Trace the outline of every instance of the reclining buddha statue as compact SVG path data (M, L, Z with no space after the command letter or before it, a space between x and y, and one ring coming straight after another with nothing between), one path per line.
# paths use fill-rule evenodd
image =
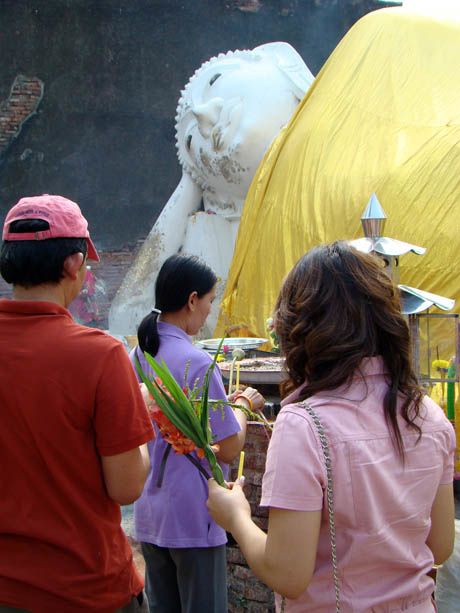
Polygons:
M220 54L206 62L195 72L181 93L176 113L176 145L183 177L161 212L121 285L112 304L109 316L109 330L116 334L132 335L141 320L153 306L155 278L166 257L178 252L195 254L203 258L215 271L220 279L216 299L203 336L211 336L217 320L219 305L225 286L246 194L258 166L273 139L287 123L313 81L314 77L297 52L287 43L275 42L262 45L251 50L238 50Z

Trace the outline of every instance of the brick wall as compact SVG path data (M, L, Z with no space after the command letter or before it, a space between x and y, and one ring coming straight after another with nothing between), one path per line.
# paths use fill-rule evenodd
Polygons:
M91 269L103 290L97 293L100 320L91 324L103 329L107 329L108 325L108 315L111 303L122 281L133 261L139 248L143 241L143 239L133 248L129 248L118 251L100 252L100 263L90 262Z
M142 240L134 247L118 251L103 252L99 252L100 258L100 262L90 262L91 270L95 277L98 285L98 290L95 297L98 309L98 319L87 323L89 325L103 329L107 329L108 323L108 315L111 303L125 275L132 263ZM0 277L0 298L11 297L11 286L7 285Z
M229 613L273 613L275 609L273 592L257 579L247 565L237 544L229 540L227 551ZM247 429L247 435L244 449L245 453L244 473L245 479L245 493L250 503L252 516L256 524L266 532L268 524L268 509L259 507L262 478L265 467L266 454L269 440L269 433L261 423L249 422ZM238 461L234 461L231 472L232 481L236 476Z
M0 102L0 158L4 155L14 138L18 136L25 121L35 114L38 106L43 96L44 86L42 81L35 77L29 77L22 75L18 75L14 81L8 99Z
M8 98L0 103L0 159L4 156L13 141L19 134L24 123L37 112L38 107L43 97L44 85L42 81L35 77L29 77L19 74L14 80ZM101 261L97 263L90 263L92 272L95 276L97 281L97 292L94 298L97 303L97 315L92 321L82 321L96 327L106 329L108 325L108 313L112 301L143 240L142 236L133 248L127 247L119 251L100 252ZM11 297L11 288L0 277L0 297Z

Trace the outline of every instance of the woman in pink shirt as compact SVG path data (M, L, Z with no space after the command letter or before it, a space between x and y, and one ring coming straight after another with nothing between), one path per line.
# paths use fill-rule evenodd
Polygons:
M431 613L435 608L431 598L435 584L428 574L434 563L441 564L452 552L454 533L453 468L455 435L442 410L424 394L411 367L409 329L401 313L397 290L375 257L361 253L342 241L315 248L302 257L285 280L276 305L275 322L289 377L284 391L289 393L277 418L268 453L260 504L270 508L267 535L251 521L250 509L238 482L228 491L210 480L208 506L214 519L233 534L253 571L268 585L283 596L286 613L389 612ZM318 433L304 403L312 407L323 424L331 454L338 577L338 600L334 588L326 493L327 479L323 454Z

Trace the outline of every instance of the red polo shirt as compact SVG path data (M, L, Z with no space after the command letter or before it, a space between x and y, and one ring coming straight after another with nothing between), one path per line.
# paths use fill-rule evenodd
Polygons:
M152 427L125 349L119 342L103 332L76 324L67 310L53 303L0 300L0 603L27 609L37 613L74 613L78 612L109 613L124 605L142 589L142 581L134 569L131 549L120 526L120 507L107 496L101 466L100 455L114 455L130 450L150 440L153 436Z

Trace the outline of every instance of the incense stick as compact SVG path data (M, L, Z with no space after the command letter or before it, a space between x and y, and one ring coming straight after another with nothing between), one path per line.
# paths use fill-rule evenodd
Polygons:
M233 372L234 364L235 360L232 360L230 368L229 378L228 389L228 394L229 396L232 392L233 380Z
M243 473L243 469L245 453L246 452L242 451L240 453L238 469L237 475L237 479L239 479L242 477Z

